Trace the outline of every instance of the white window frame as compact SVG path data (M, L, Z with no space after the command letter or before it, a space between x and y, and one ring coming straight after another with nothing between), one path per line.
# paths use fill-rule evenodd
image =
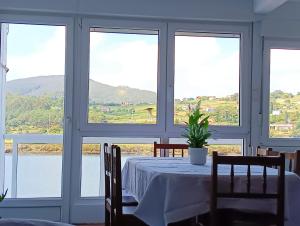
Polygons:
M80 101L81 102L80 123L80 131L97 131L103 134L98 134L106 137L111 136L130 136L136 136L137 133L143 136L156 136L164 132L165 110L165 94L164 89L166 82L166 78L165 74L166 68L166 54L165 50L166 42L166 24L158 22L152 22L140 20L117 20L95 19L82 19L82 24L81 41L82 47L80 50L81 61L80 65L83 66L80 68L81 76L81 84L80 88L82 93ZM88 123L89 87L89 40L90 28L97 27L105 29L110 29L115 28L127 30L141 30L158 31L158 54L157 77L157 119L156 124L125 124L103 123Z
M249 24L219 23L170 23L168 26L168 56L169 56L167 64L167 107L166 126L169 137L179 136L183 133L185 126L183 125L174 125L174 77L175 71L174 67L175 63L175 32L185 32L192 33L199 32L217 34L236 34L240 35L240 65L239 86L240 104L239 108L240 114L239 116L240 120L240 126L225 126L211 125L209 128L213 134L212 133L212 138L224 138L228 137L237 138L243 138L248 141L244 143L245 148L249 142L250 133L251 87L251 64L248 62L251 62L251 28Z
M264 38L263 59L263 67L262 90L262 123L260 140L262 145L269 146L285 147L292 146L299 147L300 138L273 138L269 137L269 110L270 88L270 50L274 48L281 49L300 49L300 40L280 39Z
M72 17L54 16L37 16L17 14L18 15L4 14L0 14L0 23L8 23L38 25L56 25L65 26L66 35L65 56L64 105L64 132L62 141L64 149L62 157L62 174L61 193L61 197L49 198L14 198L5 200L3 206L11 208L5 209L4 213L14 216L14 211L23 211L19 208L24 208L28 207L29 211L23 217L30 216L33 218L42 218L57 221L69 222L70 209L69 204L71 198L70 193L71 185L70 187L71 169L71 144L72 122L72 112L73 104L72 100L73 92L73 46L74 32L73 19ZM2 138L8 137L9 139L10 135L6 135ZM1 107L5 106L5 101ZM16 163L11 164L16 166Z

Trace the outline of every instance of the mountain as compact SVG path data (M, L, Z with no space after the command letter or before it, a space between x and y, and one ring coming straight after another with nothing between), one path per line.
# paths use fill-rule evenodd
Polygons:
M133 88L125 86L118 86L116 87L100 83L90 79L90 93L89 97L91 102L100 103L102 104L113 103L119 104L123 102L126 102L134 104L143 103L155 103L157 98L155 92ZM58 75L52 75L50 76L45 76L33 77L8 81L6 86L7 92L15 95L32 96L41 96L45 95L53 97L62 97L64 88L64 76Z

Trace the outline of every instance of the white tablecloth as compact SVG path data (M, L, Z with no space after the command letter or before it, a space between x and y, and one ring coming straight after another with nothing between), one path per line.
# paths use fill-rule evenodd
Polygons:
M72 226L72 225L64 223L59 222L55 222L43 220L25 219L4 218L3 218L1 219L0 220L0 226Z
M134 195L139 202L135 215L151 226L165 226L169 223L178 221L192 217L209 211L210 192L211 180L211 162L209 159L207 164L202 166L190 164L188 159L180 158L155 158L144 157L139 158L130 158L126 162L122 172L123 189ZM297 175L287 172L286 177L285 214L287 219L285 226L300 226L300 179ZM257 209L264 211L274 211L276 206L273 200L264 201L256 200L235 199L229 200L228 199L219 202L219 206L226 207ZM235 170L236 176L235 181L236 191L246 191L246 167L242 166L236 166ZM262 191L261 175L263 167L256 166L251 168L252 178L251 183L253 191ZM229 178L230 166L223 165L219 167L219 172L225 176L219 178L220 186L224 190L229 189ZM277 175L277 170L269 168L267 172L270 177L267 186L267 191L276 191L277 177L271 175Z

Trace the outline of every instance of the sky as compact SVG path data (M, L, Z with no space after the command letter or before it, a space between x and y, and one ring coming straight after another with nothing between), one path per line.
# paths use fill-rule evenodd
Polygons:
M203 95L208 96L225 96L239 92L239 38L175 36L175 98L194 97ZM96 81L113 86L127 86L156 92L157 86L158 35L109 33L91 32L90 39L90 78ZM59 75L64 74L65 56L65 27L57 26L10 24L8 39L8 47L7 65L10 70L7 75L7 80L36 76ZM299 87L300 81L300 65L298 61L300 57L300 50L272 50L271 59L271 91L280 90L296 93L300 91Z

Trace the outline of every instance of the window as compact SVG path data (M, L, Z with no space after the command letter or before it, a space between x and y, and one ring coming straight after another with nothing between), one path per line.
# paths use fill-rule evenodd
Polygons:
M116 144L120 146L122 152L121 155L121 164L123 168L127 158L133 157L144 156L153 156L153 145L154 141L159 142L159 139L155 138L128 138L88 137L83 137L82 148L82 160L81 183L81 197L87 197L104 196L104 160L101 159L104 155L103 151L104 143L112 144Z
M158 37L158 31L152 31L132 30L112 29L90 28L90 45L89 100L88 123L108 123L131 124L157 124L157 91Z
M61 197L62 165L64 114L65 45L65 26L36 25L24 24L5 24L8 29L6 33L7 45L7 52L6 56L1 56L7 58L6 70L2 81L5 93L1 94L6 98L1 109L5 109L5 124L3 130L5 141L5 171L5 186L9 188L9 195L13 198Z
M209 146L207 146L209 155L211 155L213 151L217 151L220 153L227 155L243 155L244 143L243 139L208 139L208 142ZM186 143L186 139L184 138L170 138L169 141L171 143Z
M299 62L300 56L300 49L292 49L270 48L270 82L269 115L269 138L287 138L300 137L300 86L299 88L300 80L300 66Z
M240 126L240 96L239 92L240 48L240 36L236 35L197 33L175 32L175 67L174 102L174 124L182 124L187 121L188 112L196 106L197 102L201 101L201 111L210 115L210 125L219 125Z

